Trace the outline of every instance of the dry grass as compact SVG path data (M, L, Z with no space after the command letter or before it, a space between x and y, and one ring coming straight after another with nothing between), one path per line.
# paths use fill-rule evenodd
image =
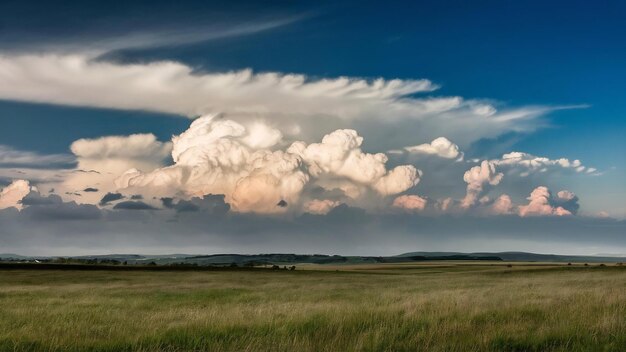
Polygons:
M30 271L0 271L0 351L83 351L471 351L626 351L626 271L624 267L561 267L546 265L516 265L512 268L474 263L467 265L438 263L425 265L388 265L365 267L326 267L329 271L126 272Z

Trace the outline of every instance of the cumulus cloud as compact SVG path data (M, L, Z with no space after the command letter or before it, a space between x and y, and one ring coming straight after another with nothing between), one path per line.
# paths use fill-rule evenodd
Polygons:
M37 189L32 187L28 181L24 180L15 180L10 184L2 189L0 192L0 209L6 209L4 208L14 207L18 209L22 209L22 205L21 202L24 197L28 195L32 191Z
M509 195L503 194L498 197L491 206L491 210L493 214L502 215L507 215L512 214L514 210L514 206L511 199Z
M443 136L435 139L430 143L426 143L414 146L408 146L404 148L405 151L412 154L417 154L434 155L442 158L451 159L462 159L464 154L460 151L458 146Z
M115 192L114 180L122 173L132 168L147 172L163 166L165 162L169 157L172 147L171 142L159 142L153 134L135 134L127 136L108 136L92 139L80 139L72 143L70 147L77 160L76 172L68 173L62 182L51 185L61 193L68 193L67 198L77 200L72 195L83 190L80 201L95 204L108 192Z
M83 160L102 160L131 159L142 160L150 162L160 162L169 155L171 148L171 144L159 142L153 134L134 134L127 136L107 136L94 139L80 139L72 143L70 149L77 157Z
M55 194L51 194L47 196L42 196L35 188L23 198L20 202L23 206L51 205L56 204L60 204L63 202L61 197Z
M179 195L190 197L211 194L224 194L228 203L232 205L234 210L242 212L277 213L286 211L289 205L298 204L302 191L310 181L322 186L339 185L349 196L357 197L370 189L382 196L399 193L415 185L419 180L419 172L411 165L402 165L388 171L385 166L387 159L383 153L373 154L365 153L360 149L363 139L353 130L339 130L326 135L321 142L308 145L303 142L295 142L285 150L272 150L282 141L280 132L257 121L250 125L245 125L213 115L207 115L194 120L188 130L172 138L172 158L175 164L146 173L136 169L128 170L115 180L117 188L130 192L146 192L155 196L164 197Z
M480 198L484 196L486 192L488 192L491 186L498 185L502 179L503 174L496 171L496 164L485 160L478 166L473 167L464 174L463 179L467 184L467 188L466 195L460 204L464 208L468 208L474 206Z
M365 153L361 150L363 139L355 130L344 129L335 131L325 136L320 143L314 143L307 145L303 142L296 142L289 147L288 152L299 155L305 162L311 175L322 180L319 184L323 187L330 185L335 185L335 178L343 178L353 182L348 185L344 184L338 188L344 187L348 196L359 197L362 191L358 189L358 185L369 187L384 196L403 192L418 183L421 172L411 165L404 165L398 166L388 171L385 165L388 159L386 155L382 153L371 154ZM328 183L324 182L325 177L331 179Z
M468 183L468 192L462 200L456 200L450 197L438 200L434 205L434 209L439 216L444 213L468 216L502 216L500 215L528 217L576 215L579 208L579 198L572 192L565 190L560 191L554 196L547 187L543 186L536 187L527 198L528 202L524 204L515 203L509 194L502 194L494 199L486 195L480 196L478 195L485 194L486 190L493 186L492 182L496 182L500 177L489 165L486 170L483 163L480 167L484 177L478 177L479 173L478 167L474 168L473 175L474 185Z
M558 194L552 200L553 206L561 207L573 214L577 214L579 207L580 207L578 203L579 199L573 192L567 190L563 190L556 193Z
M571 211L566 209L559 204L567 205L572 209L577 209L577 197L568 191L562 191L554 198L548 188L544 186L541 186L534 189L528 198L529 202L528 204L519 206L519 215L523 217L526 216L549 216L553 215L557 216L572 215Z
M506 192L520 193L522 187L546 183L554 183L557 178L567 174L586 175L592 176L599 174L596 169L582 165L580 160L570 160L566 158L553 159L535 156L531 154L519 152L506 153L500 159L484 160L471 159L466 162L471 163L481 162L480 164L472 167L464 173L463 178L467 184L465 197L459 201L451 199L445 203L445 209L439 207L442 211L457 210L468 210L477 206L480 213L503 214L510 214L518 209L513 205L509 196L505 194L494 201L488 197L488 193L497 186ZM578 198L568 192L560 192L561 197L555 196L550 198L552 204L556 204L555 209L561 208L573 214L578 213ZM439 172L439 178L445 178L447 174L459 168L453 164L444 164L445 173L435 168L434 172ZM431 178L428 187L437 187L441 180ZM503 184L502 180L506 178L507 182ZM432 168L426 168L432 172ZM486 206L492 206L488 210ZM429 162L428 166L432 166Z
M399 208L404 210L408 212L419 212L425 209L427 202L425 198L420 197L416 195L403 195L394 199L393 203L393 207Z
M233 121L220 119L210 115L194 120L189 129L178 136L173 137L172 157L175 164L146 173L134 168L127 171L116 180L117 186L122 189L137 190L161 196L169 196L179 194L189 197L211 194L225 194L228 201L239 211L280 212L282 208L277 206L279 201L284 200L289 203L297 201L301 191L308 180L308 176L302 169L301 159L290 153L260 148L260 141L264 139L263 148L271 145L264 137L278 134L267 128L254 127L250 129ZM274 143L278 143L278 138L274 138Z
M21 192L28 190L29 192L20 199L16 207L21 210L22 215L27 219L37 221L62 221L85 220L92 220L100 218L101 214L100 210L97 206L89 204L78 204L74 201L64 202L61 197L55 194L41 195L39 191L34 187L26 187L28 183L19 182L23 180L19 180L14 183L20 184Z
M312 199L314 200L309 201L304 204L304 211L308 213L319 215L323 215L328 213L334 208L340 205L342 202L325 199L321 200L317 199Z
M516 172L521 176L525 177L534 173L542 173L558 171L568 171L577 173L596 174L598 170L582 165L581 161L576 159L572 161L566 158L552 159L535 156L531 154L520 152L512 152L503 155L501 159L491 161L503 169L507 169L510 172Z

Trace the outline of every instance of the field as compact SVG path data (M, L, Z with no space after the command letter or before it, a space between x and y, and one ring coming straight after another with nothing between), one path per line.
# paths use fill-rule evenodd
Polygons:
M541 264L512 264L438 262L440 263L337 266L299 266L297 271L248 270L196 271L136 271L0 270L0 351L365 351L626 351L626 267Z

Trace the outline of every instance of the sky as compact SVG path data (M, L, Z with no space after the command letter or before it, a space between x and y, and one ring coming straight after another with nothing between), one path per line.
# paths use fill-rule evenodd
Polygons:
M547 253L626 255L626 105L622 86L626 79L625 4L621 2L555 1L390 1L375 4L353 1L186 2L178 4L162 1L107 2L77 1L2 1L0 9L0 253L63 255L122 253L240 253L285 252L365 255L391 255L411 251L529 251Z

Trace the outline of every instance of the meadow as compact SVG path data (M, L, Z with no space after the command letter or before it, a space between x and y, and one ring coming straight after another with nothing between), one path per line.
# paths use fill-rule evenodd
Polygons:
M626 351L626 267L613 265L514 264L470 262L429 262L422 263L338 266L311 265L298 266L297 270L145 271L0 270L0 351Z

